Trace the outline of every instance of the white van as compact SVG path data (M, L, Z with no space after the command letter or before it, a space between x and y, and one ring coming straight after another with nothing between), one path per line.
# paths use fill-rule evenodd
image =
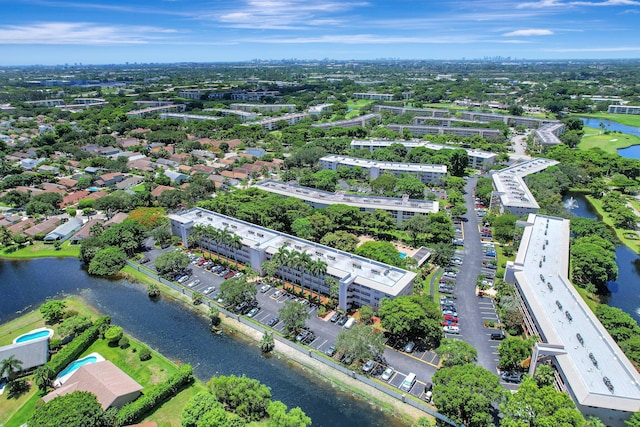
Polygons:
M347 321L344 326L345 329L349 329L355 324L356 320L354 317L350 317Z
M416 375L413 373L409 373L406 377L405 379L400 386L400 389L404 391L409 392L415 383L416 381Z

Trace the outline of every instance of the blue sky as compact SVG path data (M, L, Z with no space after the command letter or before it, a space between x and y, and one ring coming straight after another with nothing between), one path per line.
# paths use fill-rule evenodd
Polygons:
M389 58L412 59L467 59L497 56L535 59L640 58L640 0L372 0L53 0L0 0L0 65L60 64L67 63L96 64L134 62L196 62L241 61L255 59L366 59Z

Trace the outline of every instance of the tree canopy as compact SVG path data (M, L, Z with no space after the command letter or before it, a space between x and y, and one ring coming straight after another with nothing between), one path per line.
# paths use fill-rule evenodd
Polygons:
M439 308L427 295L413 294L415 295L405 295L397 297L392 300L382 299L378 313L381 320L381 324L386 330L395 335L405 338L424 342L433 348L438 347L442 338L441 315Z
M74 392L61 396L55 398L41 406L36 408L28 422L29 426L40 427L77 426L90 427L102 427L104 422L104 413L101 406L96 397L93 393L82 391L74 391Z

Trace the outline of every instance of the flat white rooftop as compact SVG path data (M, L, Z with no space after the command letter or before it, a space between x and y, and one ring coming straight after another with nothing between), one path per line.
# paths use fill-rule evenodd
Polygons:
M377 168L384 170L405 171L409 173L414 172L436 173L447 174L447 167L444 165L421 164L413 163L387 162L363 159L345 156L333 155L328 155L320 159L321 162L325 161L326 162L337 163L350 166L357 166L368 169L373 168Z
M513 173L506 172L506 173L501 172L492 174L492 178L494 186L500 197L501 203L504 207L519 207L524 208L539 209L538 203L521 177Z
M375 209L405 211L428 214L429 213L437 213L439 209L439 203L435 201L418 200L406 198L395 198L372 196L365 196L346 194L341 191L333 193L271 180L267 180L258 183L253 186L273 193L297 198L315 203L328 205L333 204L344 204L350 206Z
M365 146L370 147L387 147L393 144L400 144L408 148L424 147L436 151L444 149L449 149L453 150L458 149L463 149L471 156L487 159L497 157L497 154L489 152L456 146L436 144L423 141L390 140L380 140L373 139L369 140L352 140L351 147Z
M530 214L524 232L516 259L508 268L512 270L522 296L526 302L542 336L543 342L562 347L566 353L555 356L560 369L577 400L581 405L635 412L640 410L640 375L579 295L568 278L570 229L566 219ZM610 381L611 389L605 382L605 378Z
M514 165L499 171L500 174L505 173L511 173L516 175L522 179L528 175L542 171L551 166L559 164L559 162L554 160L541 158L535 158L525 162Z
M270 254L276 253L279 248L285 244L289 245L291 249L309 254L312 259L325 261L328 266L328 273L338 278L355 277L353 282L392 296L399 295L415 278L415 273L399 268L365 258L265 228L200 208L194 208L179 215L170 215L170 219L185 224L191 222L195 224L210 225L217 229L226 229L241 237L243 245L253 248L259 248Z

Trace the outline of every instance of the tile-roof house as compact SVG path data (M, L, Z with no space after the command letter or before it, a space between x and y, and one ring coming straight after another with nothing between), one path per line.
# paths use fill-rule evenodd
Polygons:
M64 197L63 197L62 201L60 205L61 208L64 208L70 205L72 205L87 197L90 193L90 192L86 190L81 190L83 191L77 191L68 195Z
M34 237L35 235L42 234L46 234L50 232L56 228L61 222L60 218L54 217L45 220L38 224L34 225L34 226L23 231L23 235L24 234L30 237Z
M154 199L157 199L163 192L168 191L176 190L175 188L167 186L162 185L158 185L156 188L151 191L151 194Z
M60 178L57 183L69 189L74 188L77 183L77 181L73 179L69 178Z
M98 401L104 410L111 407L120 408L126 404L135 400L141 393L143 387L117 367L111 362L107 360L84 365L77 369L66 381L64 385L43 397L43 401L47 402L59 396L62 396L75 391L85 391L90 392L96 395Z
M108 173L100 176L95 182L96 185L102 187L107 187L115 184L122 181L124 179L124 175L118 171L114 173Z

